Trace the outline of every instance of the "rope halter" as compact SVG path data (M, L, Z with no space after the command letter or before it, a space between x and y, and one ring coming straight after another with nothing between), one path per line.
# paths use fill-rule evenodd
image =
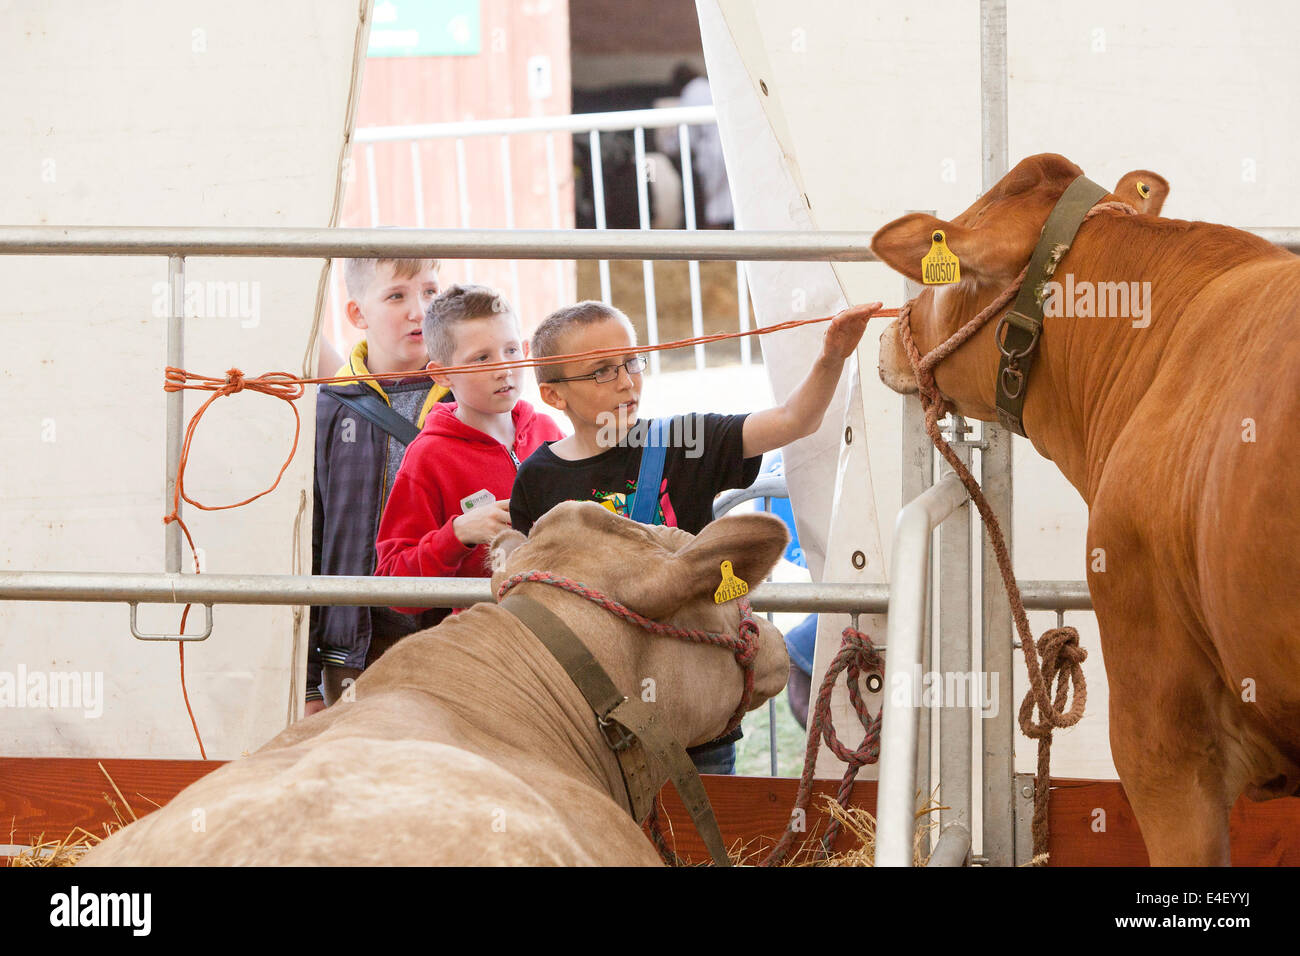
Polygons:
M529 571L515 574L503 581L496 595L498 604L512 588L521 583L546 584L580 596L612 614L653 634L701 644L709 644L731 650L743 674L743 690L739 704L721 736L726 736L738 727L744 714L748 711L754 688L754 664L758 648L758 624L753 618L749 602L743 598L736 601L742 615L736 637L725 634L677 627L644 617L596 589L571 579L543 571Z

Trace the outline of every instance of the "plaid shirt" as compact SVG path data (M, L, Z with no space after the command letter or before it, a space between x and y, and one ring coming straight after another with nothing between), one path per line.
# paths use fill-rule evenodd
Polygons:
M375 541L387 487L391 487L391 476L386 475L389 434L335 399L334 394L359 396L374 388L388 402L388 395L376 383L354 382L320 386L317 395L313 524L312 574L368 576L376 569ZM319 687L324 663L363 670L373 634L395 636L420 630L437 622L446 612L434 609L417 616L400 615L387 608L330 606L311 607L306 700L321 699ZM417 383L429 394L415 423L419 428L432 405L448 393L426 381ZM364 362L366 343L362 342L338 375L367 374Z

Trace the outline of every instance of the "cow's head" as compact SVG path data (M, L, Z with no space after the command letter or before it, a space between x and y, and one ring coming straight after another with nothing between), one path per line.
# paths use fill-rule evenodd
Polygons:
M616 515L594 502L565 502L538 519L527 538L514 530L501 534L491 543L494 594L506 577L524 571L543 570L574 579L604 593L645 617L685 628L737 635L741 616L736 600L715 604L714 595L721 582L721 563L730 561L735 575L754 587L766 577L786 546L788 534L779 519L758 513L727 516L710 523L698 536L665 526L647 526ZM520 591L545 602L580 636L625 694L639 693L657 705L684 746L696 746L719 736L741 699L743 675L731 650L648 634L584 599L545 585L520 584ZM782 635L767 619L754 615L759 631L751 710L780 692L786 682L789 664Z
M942 343L989 304L1012 283L1029 260L1046 219L1063 192L1083 171L1060 154L1042 154L1026 158L969 208L950 222L917 212L892 221L874 234L871 245L879 259L913 281L921 282L921 260L930 251L934 232L943 229L948 247L959 258L961 281L947 285L927 286L915 300L910 314L913 337L922 355ZM961 415L982 420L996 419L994 385L998 354L993 339L995 323L989 322L974 337L937 365L935 375L938 388ZM1157 216L1170 189L1167 180L1148 169L1126 173L1106 200L1121 200L1141 212ZM907 395L919 389L895 320L880 339L879 370L882 381L893 390Z

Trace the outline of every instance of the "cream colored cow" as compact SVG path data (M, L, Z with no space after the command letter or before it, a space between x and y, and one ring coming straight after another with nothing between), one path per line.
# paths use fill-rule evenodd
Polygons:
M593 712L559 664L509 612L495 605L477 605L431 629L403 639L355 682L355 701L344 701L289 728L249 757L231 762L184 790L163 808L107 839L83 858L84 865L358 865L389 864L656 865L659 857L629 813L618 762L598 729ZM493 542L494 588L510 573L542 569L583 581L648 617L691 628L736 634L741 614L735 601L715 605L721 562L731 561L738 576L754 584L765 577L784 549L787 535L779 520L759 514L723 517L694 537L677 529L639 525L592 503L563 503L537 522L529 538L508 531ZM742 696L742 672L730 650L650 635L574 594L527 582L514 590L544 604L583 640L623 692L653 698L657 712L684 747L705 743L722 732ZM781 635L769 622L756 618L760 630L752 708L781 691L789 667Z

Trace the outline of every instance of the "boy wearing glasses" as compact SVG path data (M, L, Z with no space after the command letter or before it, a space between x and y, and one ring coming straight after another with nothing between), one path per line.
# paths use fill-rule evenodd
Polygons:
M565 500L593 500L619 515L649 515L645 523L672 525L696 535L712 518L713 499L723 490L750 486L759 474L762 454L814 433L820 425L835 390L846 358L852 355L878 303L851 308L835 316L825 334L823 349L807 376L781 405L752 414L730 415L695 413L660 422L659 445L666 446L653 511L635 505L648 428L637 416L646 358L636 351L635 331L624 313L601 302L585 301L550 314L533 334L531 351L534 358L604 349L618 350L608 356L537 367L540 395L546 403L563 412L573 426L573 435L541 445L520 467L509 502L513 528L527 534L536 519ZM734 742L740 733L689 751L702 773L734 773Z
M378 527L376 574L389 576L488 577L487 544L495 535L510 528L508 501L519 463L545 441L561 438L562 432L548 416L537 414L527 402L520 400L521 368L440 374L438 368L519 361L527 357L527 346L521 339L517 318L508 302L489 287L465 284L452 286L431 301L423 321L423 337L435 383L450 388L458 401L437 405L406 452Z
M622 311L601 302L585 301L550 314L532 337L532 358L604 349L620 349L614 355L536 368L542 400L565 414L575 431L568 437L541 445L521 466L509 501L512 526L526 535L537 518L565 500L595 500L617 514L628 516L629 499L634 500L643 447L647 444L648 422L637 417L646 360L636 349L635 330ZM807 376L782 405L755 413L731 415L693 413L663 422L660 443L667 446L653 522L697 533L711 520L713 499L725 489L748 487L757 476L763 454L813 433L820 425L840 376L844 360L854 351L869 319L881 303L847 309L830 322L821 354Z

